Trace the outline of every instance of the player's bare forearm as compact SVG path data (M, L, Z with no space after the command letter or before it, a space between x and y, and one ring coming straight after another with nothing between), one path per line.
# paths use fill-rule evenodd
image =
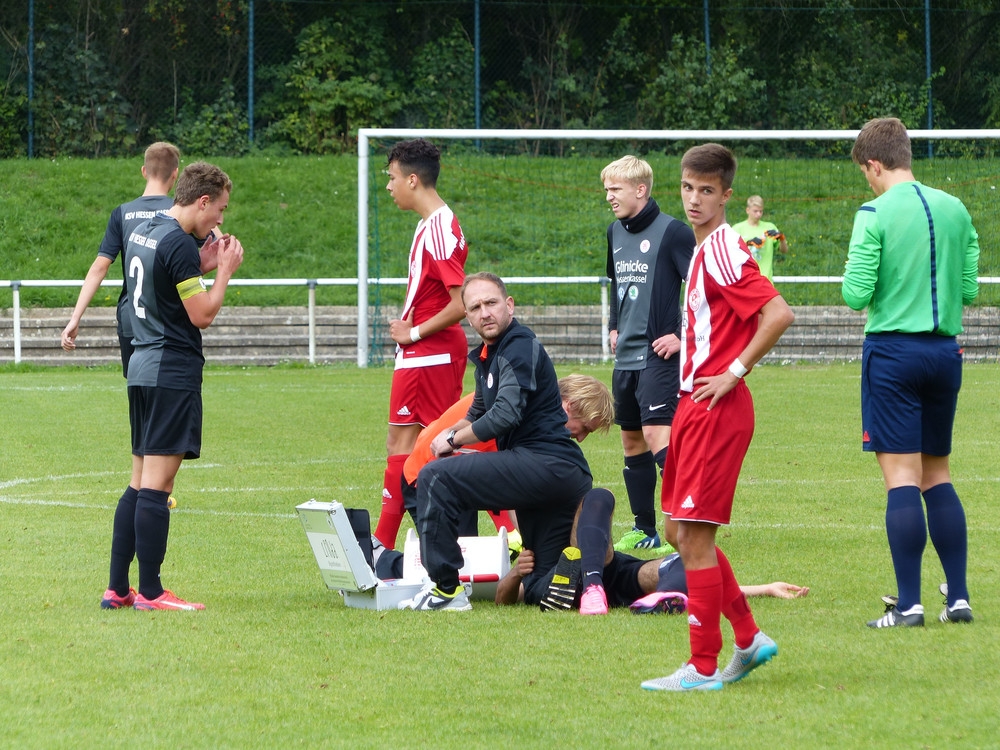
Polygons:
M228 235L221 243L218 252L218 267L215 281L207 292L190 297L183 302L185 308L191 321L196 327L204 329L210 326L221 309L229 281L243 261L243 248L239 240Z
M456 287L448 290L452 298L447 305L430 318L424 321L414 321L419 325L420 337L424 338L458 323L465 318L465 308L460 295L460 289Z
M510 605L523 601L524 593L522 583L523 579L533 568L533 559L530 550L522 550L521 554L518 559L518 564L507 573L499 582L495 596L495 603L499 605ZM521 564L525 552L527 552L530 564L526 566Z
M740 361L745 368L750 369L770 351L790 325L794 322L794 313L782 297L778 296L768 301L763 307L760 312L758 328L754 336L739 357Z
M495 603L499 605L515 604L523 600L523 589L521 585L523 578L530 574L534 568L533 551L524 548L519 555L515 566L498 583L495 599Z
M415 333L422 339L426 338L459 322L465 317L465 309L460 297L460 288L455 287L448 289L451 298L448 304L434 315L422 321L415 321L411 312L405 320L390 320L390 338L402 347L416 342Z
M203 330L210 326L221 308L228 280L228 276L223 279L217 279L210 289L183 300L184 307L192 324Z
M794 321L794 313L781 296L777 296L768 301L760 311L757 331L749 343L738 358L743 367L749 370L777 343L783 333ZM740 378L728 370L718 375L694 379L694 385L699 386L691 396L696 403L709 399L708 409L712 409L722 397L736 386Z
M746 596L768 596L776 598L791 599L804 597L808 595L809 591L809 587L803 587L779 581L763 585L746 585L740 587L743 592Z
M511 605L516 604L522 599L523 595L521 588L521 582L522 578L517 574L516 569L512 569L498 582L495 597L495 603L499 605Z
M69 322L63 330L61 336L61 345L64 350L69 351L75 349L75 340L78 335L79 324L83 315L106 276L112 261L104 256L98 256L93 262L81 287L77 302L71 315Z

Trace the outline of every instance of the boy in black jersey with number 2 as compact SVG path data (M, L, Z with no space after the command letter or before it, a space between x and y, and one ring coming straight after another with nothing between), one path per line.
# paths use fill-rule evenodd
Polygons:
M201 388L203 363L201 330L210 326L221 308L229 281L244 259L240 242L227 234L214 241L208 251L217 255L217 276L210 289L202 280L202 258L194 236L205 236L222 221L232 188L230 177L214 165L198 162L185 168L176 184L173 207L135 229L128 239L125 257L128 298L133 314L134 350L127 373L133 460L140 467L140 490L127 491L119 501L114 519L109 586L100 604L105 608L188 610L204 609L204 605L185 601L162 587L159 571L165 556L170 518L167 501L182 461L200 456L202 416ZM139 561L139 592L129 588L129 569L133 556Z

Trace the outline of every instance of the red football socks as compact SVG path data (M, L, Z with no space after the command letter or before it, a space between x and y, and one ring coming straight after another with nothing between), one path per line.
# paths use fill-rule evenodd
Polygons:
M690 661L701 675L713 675L718 668L718 656L722 648L721 619L723 592L723 582L721 568L717 567L687 571L689 636L691 651Z
M753 617L748 601L740 588L729 561L721 550L716 546L716 553L722 576L723 591L722 596L722 615L726 617L733 627L736 646L740 648L748 648L759 629Z
M403 468L408 454L388 455L382 495L382 506L374 534L382 543L386 549L395 549L398 532L405 513L402 491L402 480Z

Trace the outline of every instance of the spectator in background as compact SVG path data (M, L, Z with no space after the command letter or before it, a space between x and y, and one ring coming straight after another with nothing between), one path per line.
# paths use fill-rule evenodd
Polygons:
M746 209L747 219L734 225L732 229L742 236L759 268L762 275L773 281L773 269L775 257L775 250L779 249L782 254L787 254L788 248L785 235L779 231L773 223L762 220L764 209L764 203L762 197L758 195L752 195L747 200Z

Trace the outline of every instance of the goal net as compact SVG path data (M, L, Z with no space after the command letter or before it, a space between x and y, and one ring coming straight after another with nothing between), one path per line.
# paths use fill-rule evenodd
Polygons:
M614 220L599 177L603 166L627 153L648 160L654 171L653 197L665 212L684 219L679 195L680 157L689 146L711 141L724 144L735 152L739 165L727 214L731 224L744 220L747 196L763 196L766 220L775 223L787 239L789 253L776 259L774 283L792 305L842 305L839 286L856 209L873 196L860 170L849 159L856 131L662 131L363 129L359 131L358 194L358 241L359 367L380 359L387 349L386 312L398 308L404 296L409 246L417 216L397 210L386 190L386 155L396 141L418 137L428 138L443 150L438 191L460 220L470 247L467 271L489 270L506 279L519 306L600 305L605 274L607 225ZM969 209L981 237L981 275L991 281L997 270L997 186L1000 182L1000 130L952 131L911 131L917 180L957 195ZM997 305L997 285L985 284L978 305Z

